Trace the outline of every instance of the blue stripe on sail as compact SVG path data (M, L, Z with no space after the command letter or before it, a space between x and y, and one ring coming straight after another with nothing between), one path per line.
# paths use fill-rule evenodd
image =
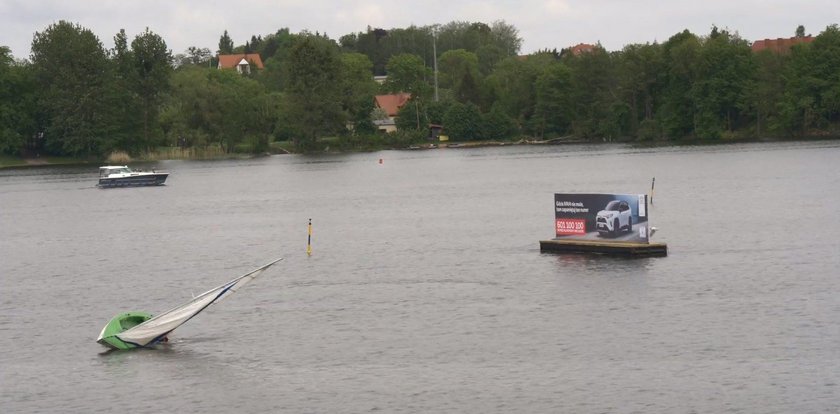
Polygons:
M134 342L124 340L115 335L115 337L125 344L133 345L134 346L139 348L144 347L144 346Z

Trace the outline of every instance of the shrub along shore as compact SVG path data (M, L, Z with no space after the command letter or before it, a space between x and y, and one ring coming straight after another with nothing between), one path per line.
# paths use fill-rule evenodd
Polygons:
M281 154L305 154L371 152L389 150L422 150L471 148L493 146L546 145L596 144L626 144L642 147L667 147L685 145L718 145L752 143L793 142L839 140L840 136L821 134L804 137L768 138L742 138L714 141L700 140L664 141L647 141L643 142L626 140L595 142L569 137L564 137L545 140L523 139L506 141L420 142L398 148L383 146L376 148L369 147L352 149L342 148L340 144L330 145L331 140L325 140L320 147L305 151L297 151L291 142L280 142L271 144L268 151L260 153L246 152L224 152L219 146L199 148L162 147L133 157L123 151L111 153L106 159L92 158L56 157L20 157L0 155L0 168L18 168L54 165L68 165L91 164L99 165L112 164L120 165L133 163L154 162L166 160L211 160L238 159Z

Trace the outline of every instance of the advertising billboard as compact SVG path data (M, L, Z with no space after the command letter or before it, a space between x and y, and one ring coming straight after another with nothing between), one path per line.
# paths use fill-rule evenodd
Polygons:
M556 193L554 198L555 212L555 230L557 239L586 240L613 243L649 243L650 230L648 220L647 196L643 194L570 194Z

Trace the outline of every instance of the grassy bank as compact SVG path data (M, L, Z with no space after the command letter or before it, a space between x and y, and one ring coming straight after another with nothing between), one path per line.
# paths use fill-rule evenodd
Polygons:
M435 142L423 140L412 145L383 141L357 145L353 142L346 142L340 138L336 137L322 139L305 153L337 153L366 152L396 149L465 148L488 146L532 145L595 144L627 144L644 147L662 147L686 145L719 145L753 143L796 142L831 140L839 140L840 136L828 135L819 136L758 138L752 137L733 137L717 140L658 140L642 141L634 140L590 141L567 137L546 140L520 139L505 141L463 141ZM227 153L219 146L208 146L199 148L162 147L133 156L123 152L114 152L105 159L88 159L65 157L48 157L28 158L0 155L0 168L15 168L45 165L94 164L114 164L121 165L136 162L150 162L166 160L204 160L248 158L265 154L255 154L247 152L249 148L238 148L233 152ZM290 141L271 142L268 150L268 154L289 154L300 153Z
M53 157L54 156L32 158L0 155L0 168L13 168L49 165L96 164L96 165L111 164L121 165L136 162L145 162L167 160L202 160L244 158L253 156L252 154L238 153L226 153L217 145L199 148L162 147L133 156L121 151L110 153L105 159L93 158Z
M46 157L28 158L0 155L0 168L7 168L28 167L46 165L63 165L82 164L94 162L88 159L83 159L68 157Z

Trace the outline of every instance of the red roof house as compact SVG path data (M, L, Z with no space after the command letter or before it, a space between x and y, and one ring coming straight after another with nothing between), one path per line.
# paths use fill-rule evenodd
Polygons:
M389 117L395 117L400 109L412 96L408 93L398 93L400 94L382 95L376 95L375 98L377 107L383 109Z
M250 73L250 67L252 63L257 69L264 69L263 63L259 54L254 53L252 54L244 54L222 55L218 55L218 69L235 69L240 73Z
M769 50L775 53L788 53L791 47L797 44L808 43L812 42L814 38L811 36L805 36L801 37L756 40L751 46L752 52L758 52L764 50Z
M581 43L577 45L570 48L570 52L571 52L573 56L578 56L584 53L592 52L596 47L595 45Z
M387 116L387 119L375 120L374 123L380 131L387 132L391 132L396 130L395 119L400 109L408 102L412 95L408 93L397 93L399 94L381 95L375 95L375 102L376 106L384 111Z

